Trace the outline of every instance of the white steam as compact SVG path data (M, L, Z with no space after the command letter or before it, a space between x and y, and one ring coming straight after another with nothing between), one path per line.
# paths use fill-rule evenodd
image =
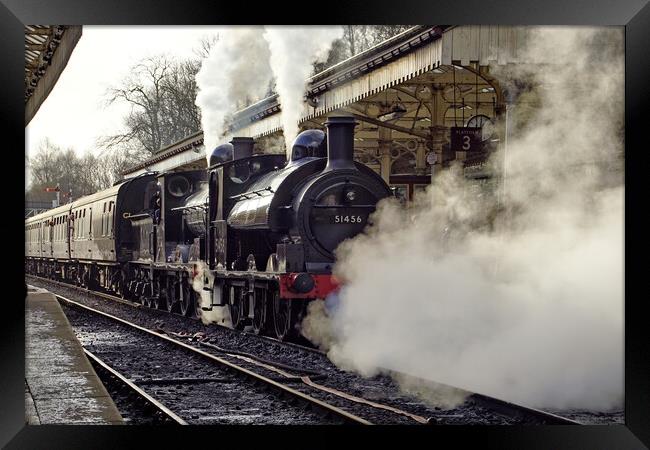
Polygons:
M266 26L264 36L269 46L271 57L270 64L276 79L276 89L282 109L281 117L287 152L291 152L289 147L299 132L298 124L301 114L306 107L304 96L306 89L306 80L311 74L314 62L325 60L334 40L341 38L343 34L343 28L339 26Z
M201 68L197 76L198 94L195 104L200 108L205 147L208 156L216 145L228 141L226 122L231 115L244 105L244 101L253 102L260 99L267 93L271 79L271 71L269 65L269 48L262 36L263 27L224 27L219 35L219 39L210 50L208 57L203 60Z
M499 183L499 200L477 195L458 166L437 176L435 184L417 198L408 213L395 200L383 201L374 217L375 226L366 233L339 246L336 274L346 282L338 297L327 299L327 311L322 304L312 305L303 326L304 334L326 347L330 358L339 365L369 375L386 368L536 407L606 409L622 407L623 397L623 105L623 34L620 28L573 28L552 27L531 29L525 54L531 63L496 69L492 73L510 90L518 89L505 159L506 183ZM502 168L503 149L493 156L495 167Z
M196 294L196 298L200 303L200 307L210 308L212 303L212 290L204 290L204 278L208 281L207 286L213 287L214 277L210 272L208 266L202 261L195 261L194 265L196 273L192 281L192 287ZM201 317L202 323L206 325L214 323L230 327L232 324L228 307L226 306L213 306L210 311L201 309Z

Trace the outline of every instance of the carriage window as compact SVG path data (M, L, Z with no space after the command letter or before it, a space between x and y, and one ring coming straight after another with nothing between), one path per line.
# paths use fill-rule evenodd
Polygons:
M107 235L112 236L114 233L113 229L114 221L114 212L112 206L115 204L112 200L110 203L109 201L109 208L108 225Z

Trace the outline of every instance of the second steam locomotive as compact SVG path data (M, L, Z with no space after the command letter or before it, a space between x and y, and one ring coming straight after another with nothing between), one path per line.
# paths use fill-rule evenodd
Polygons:
M26 239L26 272L97 289L104 289L153 307L200 317L203 311L221 308L228 310L232 327L239 329L251 326L254 332L268 334L284 339L296 333L296 327L308 301L324 298L338 286L332 275L335 248L344 240L363 231L378 201L391 195L391 190L381 177L364 165L353 160L354 118L337 116L327 118L327 134L319 130L305 130L294 140L290 158L276 154L253 154L253 138L237 138L214 149L210 156L207 170L142 174L102 191L27 219L25 223Z

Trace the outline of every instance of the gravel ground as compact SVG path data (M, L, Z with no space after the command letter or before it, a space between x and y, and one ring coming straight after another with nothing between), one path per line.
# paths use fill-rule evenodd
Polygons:
M313 371L325 376L324 379L314 379L319 384L370 400L404 410L429 419L431 424L527 424L540 423L537 419L522 417L509 417L499 414L474 403L470 397L462 405L449 409L433 406L414 396L403 393L390 377L381 375L370 378L364 378L356 374L340 370L322 353L261 338L251 334L241 333L215 325L205 326L201 322L162 311L142 307L138 308L104 299L69 288L30 279L30 284L46 288L87 305L120 317L148 328L164 327L166 331L204 334L209 342L225 349L244 351L257 357L294 367L293 374L304 375L303 370ZM334 404L375 423L406 424L417 424L412 418L354 403L329 393L320 391L296 382L292 387L320 399ZM623 423L623 412L555 411L550 412L588 424ZM267 376L278 376L269 371L265 372L255 365L249 365L252 370ZM223 358L224 355L202 346L207 351ZM245 365L240 359L236 364Z
M277 393L258 386L228 370L161 340L144 334L106 318L72 307L61 305L83 346L133 382L189 423L194 424L314 424L329 423L320 415L280 399Z
M599 412L572 409L566 410L549 409L547 411L579 422L583 424L594 425L621 425L625 423L624 409L619 410Z

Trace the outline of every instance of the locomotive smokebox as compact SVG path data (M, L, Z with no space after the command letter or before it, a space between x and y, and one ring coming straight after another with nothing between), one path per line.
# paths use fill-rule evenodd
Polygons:
M347 116L330 116L326 122L327 130L327 140L328 162L325 171L345 169L357 170L353 160L354 152L354 130L356 123L353 117Z
M233 160L237 160L245 158L253 157L254 139L250 137L233 137L230 143L232 144L234 151L233 156Z

